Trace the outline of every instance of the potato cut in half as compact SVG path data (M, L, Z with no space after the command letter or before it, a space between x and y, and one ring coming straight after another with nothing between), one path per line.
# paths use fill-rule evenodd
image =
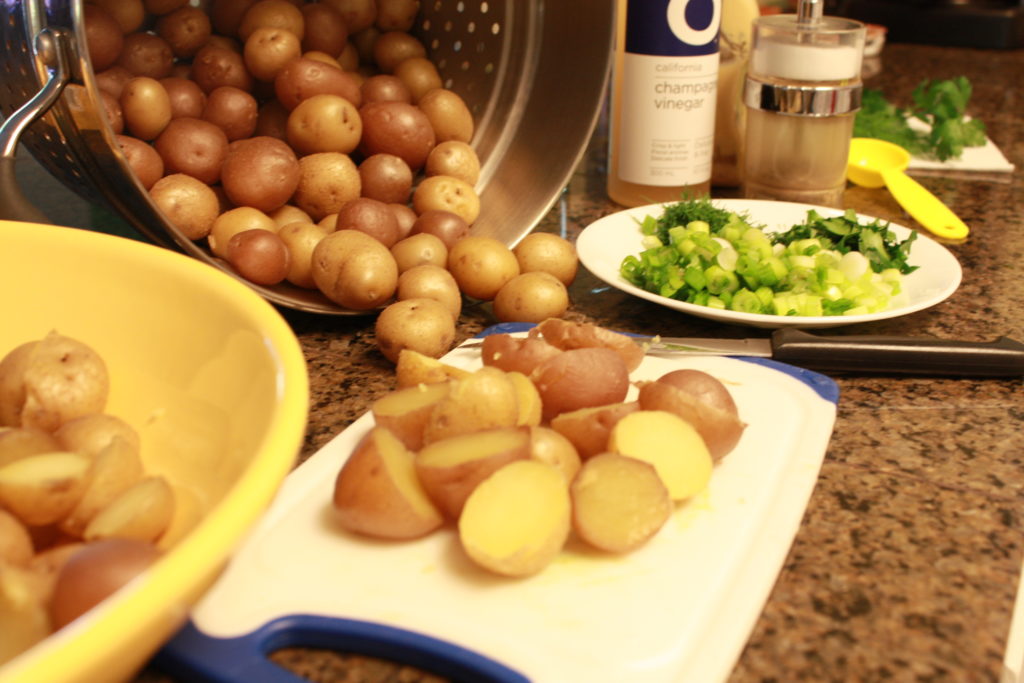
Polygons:
M74 453L54 452L29 456L7 464L0 469L0 503L17 516L23 523L33 526L42 526L58 522L74 508L85 489L91 459Z
M663 411L647 411L641 410L621 418L613 428L609 439L608 450L648 462L654 466L674 501L687 499L702 491L708 484L713 470L712 458L702 438L693 426L675 414Z
M414 350L406 348L399 352L395 370L398 389L423 384L429 384L448 381L450 379L459 379L471 373Z
M604 405L624 401L629 389L629 373L621 357L615 352L606 348L581 348L564 351L538 365L530 375L542 398L544 419L549 421L559 414L583 408Z
M733 450L741 438L746 426L739 417L735 403L725 387L718 379L700 371L687 369L669 373L656 381L640 383L637 399L643 410L662 410L675 413L694 426L703 438L714 460L718 460Z
M396 390L380 398L372 404L371 411L378 426L388 429L409 449L415 451L422 447L424 431L434 408L449 393L449 383L445 381L440 383L414 385Z
M535 574L548 566L563 548L571 528L571 504L568 488L561 473L551 466L534 460L524 460L507 465L482 482L468 498L458 524L460 541L467 555L483 568L504 576L523 577Z
M439 528L443 522L443 517L427 495L419 480L414 465L414 454L389 430L377 427L373 429L360 443L339 471L335 484L333 503L340 525L348 531L377 538L401 540L421 537Z
M518 418L516 424L530 426L540 425L542 418L542 400L536 387L527 375L517 371L507 372L507 377L514 387L517 399Z
M146 542L155 541L168 527L174 515L175 503L173 489L164 477L157 475L142 478L124 490L92 517L82 533L85 541L93 541L112 538L131 539Z
M424 443L428 444L440 439L492 428L515 426L519 419L519 402L517 389L505 372L493 367L483 367L458 380L452 381L449 393L436 404L424 429Z
M496 471L512 462L529 458L531 450L531 440L529 427L503 427L455 436L433 442L419 451L415 458L415 466L418 477L428 495L447 516L454 519L459 517L466 500L479 483Z
M625 416L639 410L639 403L632 401L580 409L560 414L550 421L550 427L565 437L575 446L580 457L585 459L606 451L611 431L617 422Z
M671 515L673 504L667 488L651 463L613 453L602 453L587 460L573 481L570 490L573 508L573 528L583 541L599 549L615 553L626 553L644 544L661 528Z
M87 478L85 489L77 504L60 523L61 530L74 536L81 537L87 525L97 514L117 497L143 477L143 466L137 447L120 437L114 437L93 459Z
M48 636L51 631L51 623L46 606L46 591L38 573L21 567L0 564L0 635L0 666L12 659Z
M50 433L39 429L8 427L0 427L0 467L27 456L63 450L55 437Z

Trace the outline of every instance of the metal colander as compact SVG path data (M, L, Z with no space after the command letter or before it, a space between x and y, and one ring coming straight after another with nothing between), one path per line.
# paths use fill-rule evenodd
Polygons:
M459 94L473 112L476 124L473 144L480 159L480 215L473 227L474 234L492 236L511 246L532 230L555 202L587 146L601 107L612 58L613 0L586 3L509 0L423 0L414 33L424 43L446 86ZM231 268L200 244L192 242L168 223L132 174L101 111L99 92L87 54L81 1L8 0L0 4L0 112L8 119L23 117L30 121L16 136L46 170L85 199L107 205L155 243L187 253L239 278ZM288 308L334 315L366 314L341 308L319 293L287 285L263 287L246 282L271 302ZM49 81L50 99L40 96Z

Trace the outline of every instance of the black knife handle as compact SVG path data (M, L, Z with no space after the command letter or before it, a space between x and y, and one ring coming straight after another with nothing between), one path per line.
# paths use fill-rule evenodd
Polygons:
M943 376L980 377L1024 377L1024 344L1005 337L989 342L967 342L924 337L905 337L874 335L822 336L791 328L781 328L772 334L773 359L814 370L860 373L890 373Z

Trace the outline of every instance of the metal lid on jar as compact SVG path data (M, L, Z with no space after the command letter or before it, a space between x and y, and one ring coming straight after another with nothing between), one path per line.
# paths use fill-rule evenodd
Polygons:
M859 83L835 86L812 86L784 85L767 83L748 77L745 82L743 94L744 104L750 108L783 114L803 116L831 116L852 113L860 109L863 86Z

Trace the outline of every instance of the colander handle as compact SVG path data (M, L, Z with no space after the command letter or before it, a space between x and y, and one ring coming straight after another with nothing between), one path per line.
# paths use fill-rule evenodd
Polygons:
M24 129L48 110L57 100L69 79L67 63L56 31L44 27L35 37L35 51L49 69L49 78L40 91L5 120L0 127L0 219L41 223L50 223L49 219L25 197L17 180L15 164L18 142Z

